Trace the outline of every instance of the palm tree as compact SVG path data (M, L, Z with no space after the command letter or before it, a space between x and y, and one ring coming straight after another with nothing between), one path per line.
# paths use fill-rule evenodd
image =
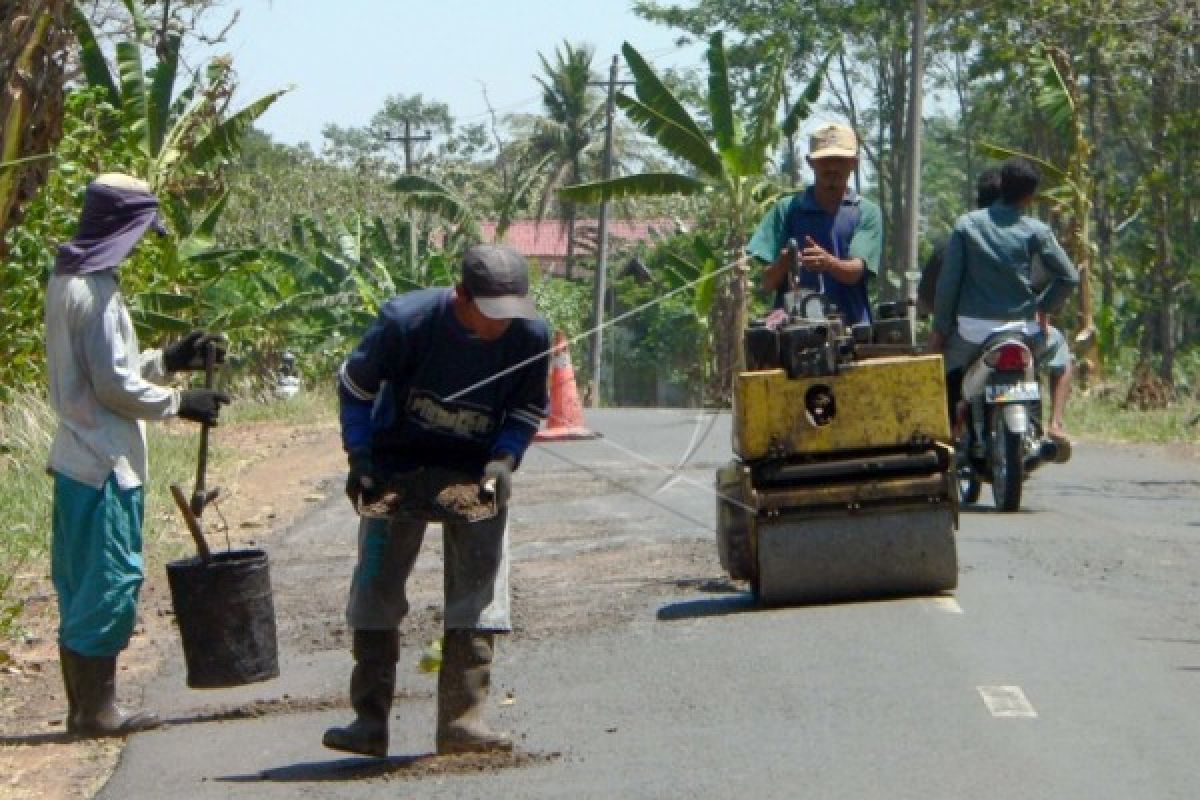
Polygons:
M595 134L603 118L603 106L590 84L595 78L591 68L594 52L590 45L573 46L569 41L564 41L562 48L555 50L555 60L552 65L543 54L539 54L544 74L535 78L542 88L542 102L547 116L535 118L535 128L531 143L533 159L540 161L549 154L549 174L538 208L537 218L542 218L555 190L565 184L578 183L583 179L582 164L585 152L594 144ZM562 223L567 233L566 278L572 277L576 237L575 226L578 207L573 200L567 199L562 204Z
M771 202L785 190L766 178L769 157L782 134L793 135L812 108L829 62L828 55L781 123L776 116L783 99L786 65L782 57L776 60L756 94L756 102L745 121L739 118L734 102L722 33L711 35L707 56L709 70L707 108L711 130L706 130L672 93L636 49L626 42L621 49L635 80L636 99L620 92L615 100L631 121L674 156L691 167L691 172L651 172L570 186L559 190L559 197L578 202L599 202L604 199L672 195L705 195L712 199L714 213L724 229L726 252L740 258L750 229ZM740 340L745 325L747 288L745 269L735 269L717 294L711 327L716 338L717 374L716 396L723 401L730 396L733 376L742 363Z

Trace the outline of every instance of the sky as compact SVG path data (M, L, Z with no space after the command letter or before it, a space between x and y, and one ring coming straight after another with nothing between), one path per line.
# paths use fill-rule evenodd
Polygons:
M425 99L446 103L458 124L485 122L488 116L483 86L496 113L535 112L540 109L540 90L533 76L541 73L539 51L553 64L555 50L566 39L574 44L589 43L595 47L594 68L606 77L613 55L619 55L622 42L627 40L658 69L697 67L703 62L703 46L675 47L679 32L637 18L623 0L305 0L234 0L213 14L209 27L222 27L235 7L242 15L225 42L209 53L230 53L241 84L236 104L293 84L295 88L260 118L257 126L278 141L293 144L307 141L319 152L322 143L321 130L329 122L344 127L365 126L389 94L423 95Z

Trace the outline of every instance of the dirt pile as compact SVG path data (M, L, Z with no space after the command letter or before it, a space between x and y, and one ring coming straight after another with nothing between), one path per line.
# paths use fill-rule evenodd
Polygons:
M441 468L421 468L391 475L379 499L363 506L360 511L364 516L379 517L390 517L397 514L435 522L475 522L495 516L497 512L494 497L482 491L477 480L465 473Z

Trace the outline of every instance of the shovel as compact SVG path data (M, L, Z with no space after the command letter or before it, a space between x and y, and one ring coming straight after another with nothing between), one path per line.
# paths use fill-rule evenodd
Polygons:
M201 427L198 457L194 488L189 502L179 484L171 484L170 489L172 496L182 515L189 531L195 542L200 559L207 564L211 558L211 552L206 541L200 519L205 508L218 497L220 489L216 487L208 490L206 483L209 432L212 426L209 422L204 422ZM215 388L216 344L211 342L206 346L205 359L205 388L210 389Z

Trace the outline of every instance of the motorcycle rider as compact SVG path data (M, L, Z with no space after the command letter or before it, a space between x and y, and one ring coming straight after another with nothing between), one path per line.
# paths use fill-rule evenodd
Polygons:
M928 351L943 354L951 408L957 409L964 369L979 355L986 340L997 331L1020 331L1030 340L1037 361L1051 370L1052 415L1047 434L1061 445L1067 445L1062 419L1069 381L1069 356L1064 337L1048 323L1048 316L1061 307L1079 281L1079 274L1046 224L1025 214L1035 200L1040 179L1036 168L1026 158L1012 157L1002 164L1000 172L1000 200L989 206L960 216L947 243L942 268L936 283L933 326ZM1045 275L1045 284L1036 288L1034 274L1037 261Z

